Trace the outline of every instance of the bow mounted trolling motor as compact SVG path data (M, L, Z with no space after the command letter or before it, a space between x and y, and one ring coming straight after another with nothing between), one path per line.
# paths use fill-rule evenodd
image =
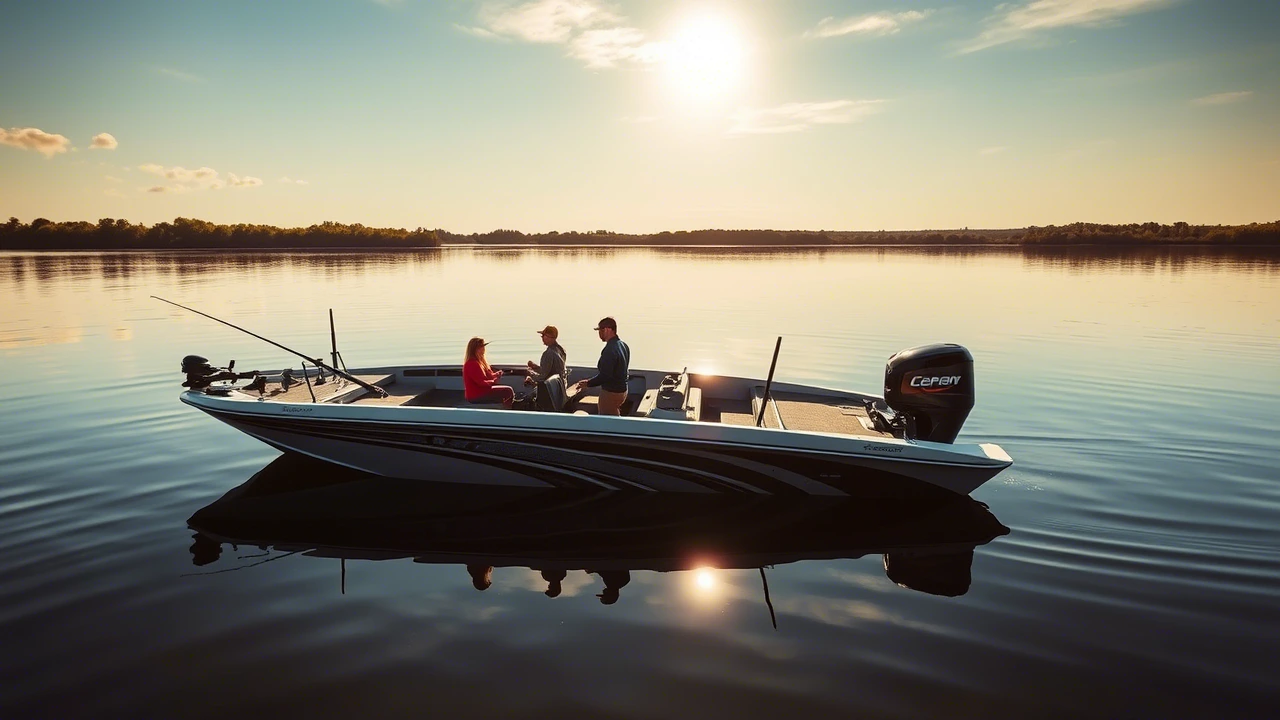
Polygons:
M187 379L181 385L195 391L210 392L212 383L222 381L255 378L255 381L263 379L256 371L240 373L234 372L234 360L225 368L219 368L211 366L206 358L196 355L188 355L183 358L181 368Z
M867 411L877 429L907 438L944 443L953 443L975 402L974 366L971 353L959 344L940 343L909 348L892 355L887 362L885 372L884 399L887 407L869 403Z

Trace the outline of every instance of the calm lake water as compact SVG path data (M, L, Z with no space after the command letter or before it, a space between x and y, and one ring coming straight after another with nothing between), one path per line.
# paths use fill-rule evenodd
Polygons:
M823 251L451 249L419 254L0 254L0 717L161 717L423 715L464 717L1275 717L1280 707L1280 260L1267 255L1155 251L1103 254L893 249ZM398 559L344 561L249 545L222 545L215 563L194 553L188 518L272 463L279 453L179 403L179 359L192 352L243 369L297 365L292 357L231 329L149 299L152 294L182 302L317 356L328 352L328 308L335 311L340 347L349 365L458 362L470 335L489 338L491 360L520 363L538 357L537 328L555 323L573 362L592 363L601 346L592 329L601 315L614 315L637 367L765 376L776 336L783 336L778 379L878 391L886 357L901 348L938 341L963 343L975 356L979 397L959 440L1000 443L1017 463L974 493L1011 532L976 547L963 592L937 594L895 584L873 542L865 556L780 563L767 570L775 631L756 568L633 573L614 604L601 603L602 577L572 570L555 599L536 570L499 566L481 593L463 565Z

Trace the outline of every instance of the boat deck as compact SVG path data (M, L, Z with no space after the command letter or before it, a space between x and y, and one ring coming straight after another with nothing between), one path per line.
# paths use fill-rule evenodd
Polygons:
M329 381L322 385L313 384L310 392L305 381L282 391L278 383L269 383L264 396L273 401L299 403L311 403L313 391L317 402L334 402L364 405L457 408L481 408L494 406L473 405L466 400L461 390L435 389L424 390L421 386L397 383L394 375L358 375L359 380L384 388L388 397L380 397L351 384ZM833 433L883 438L893 435L868 428L863 421L868 417L865 408L853 404L853 399L783 392L771 395L769 409L765 414L764 427L801 431ZM754 427L756 420L752 402L745 400L706 399L702 403L699 422ZM597 397L593 394L580 397L572 406L572 411L592 415L597 411ZM632 416L640 416L634 409L640 403L634 402Z

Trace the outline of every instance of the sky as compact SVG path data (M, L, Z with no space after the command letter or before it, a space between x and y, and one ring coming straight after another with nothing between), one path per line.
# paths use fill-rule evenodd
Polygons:
M157 222L188 216L216 222L303 226L325 221L470 233L493 230L650 232L710 228L837 230L1004 228L1077 222L1235 224L1280 220L1280 3L1256 0L874 0L645 0L257 0L69 2L7 4L0 22L0 217Z

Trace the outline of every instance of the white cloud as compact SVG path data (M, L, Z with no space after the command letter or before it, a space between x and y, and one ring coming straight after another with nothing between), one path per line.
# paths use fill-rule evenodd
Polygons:
M504 40L506 39L494 32L484 28L471 26L466 26L454 23L454 27L460 31L481 38L491 40Z
M852 34L875 36L883 36L898 33L903 25L925 19L933 11L910 11L897 13L881 12L840 19L829 17L822 19L815 28L805 33L806 37L828 38Z
M567 43L575 31L618 22L618 17L593 0L534 0L514 5L490 3L483 6L479 15L485 30L499 36L506 36L532 43Z
M151 163L138 166L138 170L149 174L156 175L168 180L171 184L151 187L147 192L184 192L203 189L219 190L229 185L233 187L255 187L264 184L261 179L248 176L240 177L233 173L227 173L227 179L223 180L219 172L212 168L205 166L195 169L187 169L181 166L167 167Z
M734 125L727 131L732 135L757 134L774 134L804 131L815 125L846 124L855 122L869 115L879 112L883 108L884 100L845 100L820 102L790 103L772 108L739 110L733 117Z
M14 128L6 130L0 126L0 145L7 145L26 150L33 150L42 154L49 158L56 154L67 152L71 141L66 137L59 134L48 133L36 128Z
M279 178L278 182L285 184L305 185L309 185L309 182L305 180L290 179L287 175L283 177Z
M108 181L114 183L122 183L123 181L122 179L109 175L105 175L104 178Z
M613 68L625 63L645 65L662 61L666 43L647 41L644 31L624 25L625 18L618 15L596 0L533 0L521 3L488 3L482 6L478 15L481 26L454 26L463 32L489 40L512 40L534 43L567 45L567 56L584 62L587 67L596 69Z
M1213 105L1221 105L1233 103L1245 100L1254 95L1253 91L1234 91L1214 94L1197 98L1191 101L1193 104L1202 106Z
M1111 24L1119 18L1158 9L1178 0L1035 0L1029 3L997 6L998 13L987 19L987 28L977 37L964 44L959 53L969 53L1024 39L1043 31L1066 27L1099 27Z
M100 133L92 138L90 146L91 149L102 149L113 150L118 147L118 141L110 133Z
M179 166L175 166L164 171L163 176L167 179L175 182L184 183L193 183L205 181L211 182L218 178L218 172L212 168L204 167L194 170L189 170Z
M633 62L643 64L655 63L663 58L664 47L662 43L646 42L644 33L637 29L625 27L589 30L578 35L569 43L569 55L586 63L587 67L596 68L611 68L623 62Z

